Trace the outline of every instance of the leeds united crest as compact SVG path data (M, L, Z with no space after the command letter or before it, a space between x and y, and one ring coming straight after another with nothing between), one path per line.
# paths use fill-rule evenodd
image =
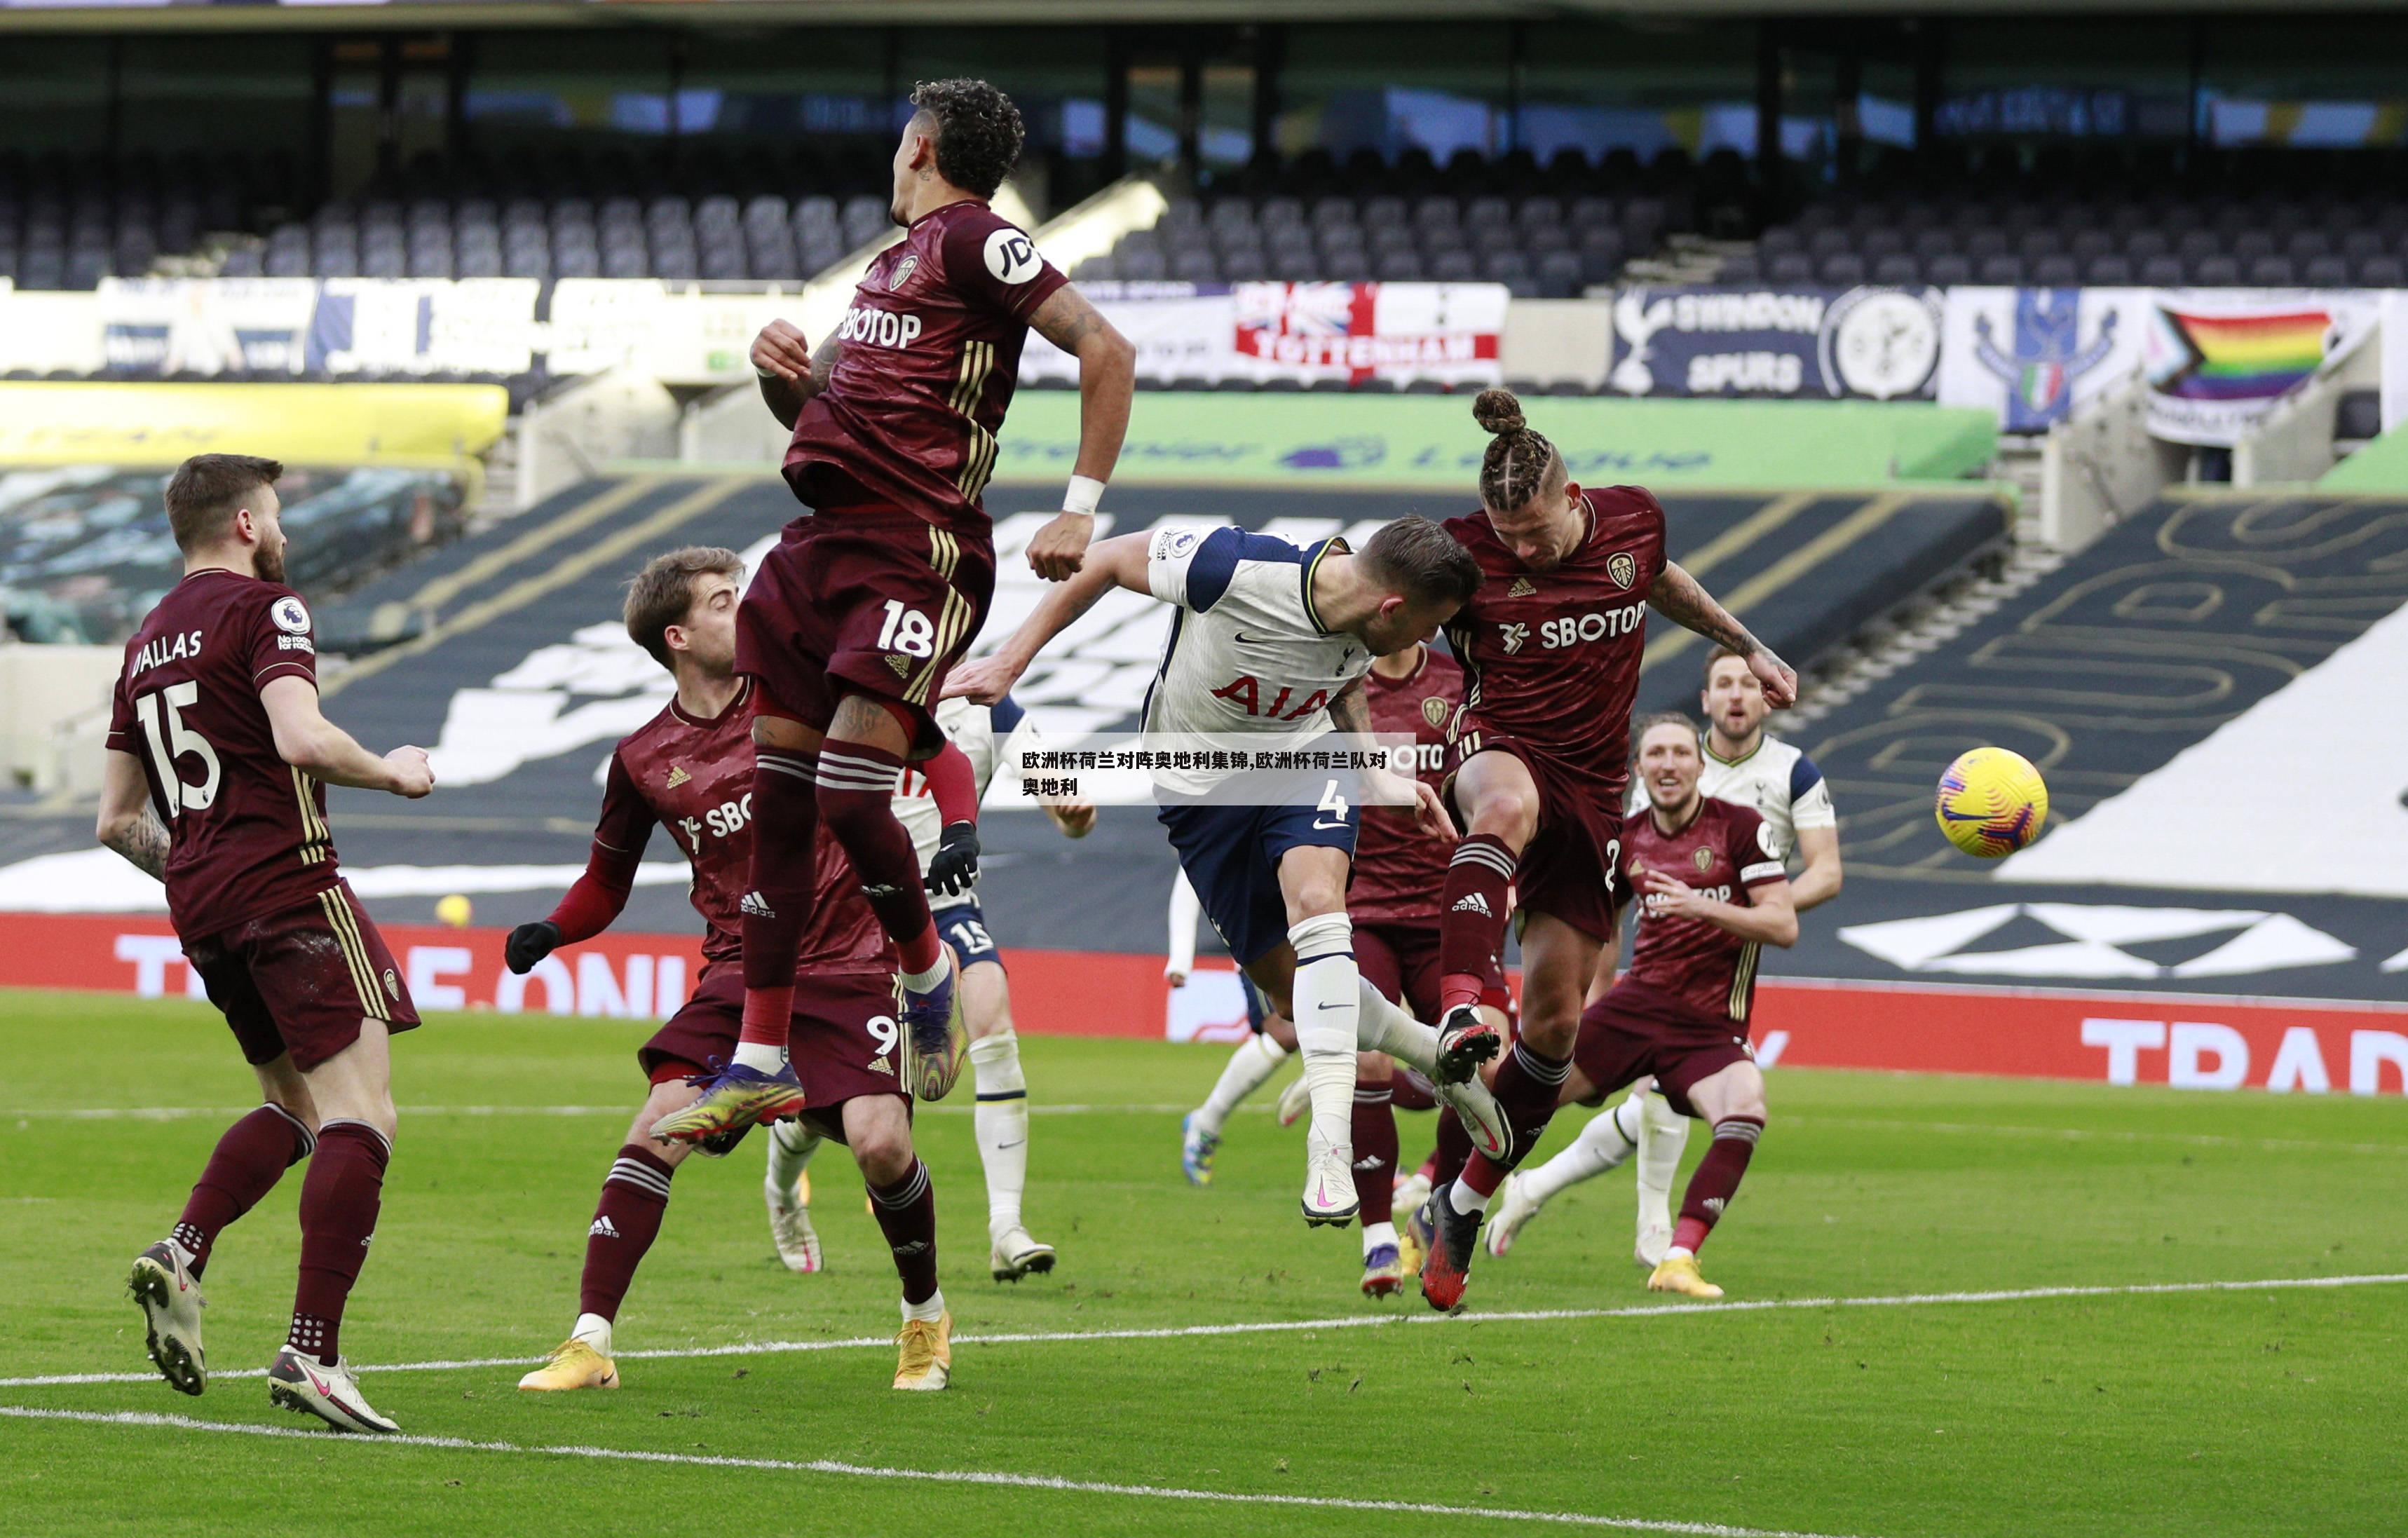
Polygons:
M1611 555L1606 564L1607 574L1617 586L1627 590L1635 582L1636 570L1635 559L1628 552L1617 552Z

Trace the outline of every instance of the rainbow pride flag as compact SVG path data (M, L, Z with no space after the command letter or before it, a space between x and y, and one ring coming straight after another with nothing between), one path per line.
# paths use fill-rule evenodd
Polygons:
M2324 309L2289 309L2251 314L2200 314L2161 305L2157 308L2164 328L2188 360L2157 383L2161 393L2181 398L2200 400L2244 400L2280 396L2315 371L2323 361L2333 324L2331 313Z

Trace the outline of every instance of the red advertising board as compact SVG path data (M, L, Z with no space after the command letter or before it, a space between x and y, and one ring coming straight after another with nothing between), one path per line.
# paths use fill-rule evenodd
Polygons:
M2408 1006L2210 996L1784 980L1759 985L1754 1039L1766 1064L2014 1076L2198 1088L2398 1095L2408 1092ZM655 1018L682 1001L701 966L697 942L686 936L615 932L557 953L522 979L502 965L502 930L394 926L384 931L421 1008ZM165 919L151 916L0 915L0 986L68 988L155 997L201 993ZM1022 1032L1161 1040L1173 1015L1158 956L1018 949L1005 953ZM1184 1020L1183 1036L1226 1036L1211 1021Z

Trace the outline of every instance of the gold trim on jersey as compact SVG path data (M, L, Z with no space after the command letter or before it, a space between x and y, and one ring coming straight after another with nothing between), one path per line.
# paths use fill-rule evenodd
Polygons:
M927 697L940 664L965 638L972 619L972 607L968 600L949 585L946 590L933 641L929 659L919 671L917 678L907 686L904 697L906 702L926 708L930 703Z
M299 853L300 861L305 865L322 863L331 855L330 835L326 824L315 806L311 778L296 767L288 766L296 794L304 838Z
M377 980L374 964L358 928L356 919L340 888L332 888L319 895L319 900L351 974L366 1016L381 1020L389 1018Z
M996 363L994 343L972 339L964 343L960 367L948 402L950 409L967 422L970 434L954 484L965 500L977 501L994 469L998 451L997 439L975 419L974 411Z
M1748 941L1743 946L1736 967L1727 1006L1729 1016L1736 1021L1745 1019L1760 953L1760 942Z
M929 529L930 551L929 561L936 573L948 582L952 581L958 567L959 548L957 537L950 531L931 525Z

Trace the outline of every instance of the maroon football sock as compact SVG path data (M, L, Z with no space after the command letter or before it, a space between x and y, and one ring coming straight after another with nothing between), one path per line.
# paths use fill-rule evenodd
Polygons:
M276 1104L264 1104L231 1125L219 1140L170 1236L193 1255L188 1268L196 1278L204 1272L217 1234L249 1211L275 1186L285 1171L310 1154L316 1139L300 1120Z
M890 1186L867 1186L876 1218L892 1249L907 1305L925 1302L938 1289L936 1248L936 1217L932 1184L924 1164L916 1159L909 1174Z
M613 1321L638 1268L659 1232L668 1200L674 1168L640 1143L623 1144L604 1183L589 1233L580 1295L580 1312Z
M909 835L895 816L892 802L904 759L882 749L856 742L830 740L822 747L816 789L823 820L843 847L863 882L862 892L898 950L905 971L923 972L938 964L941 954L924 888L919 862Z
M1429 1164L1429 1173L1434 1189L1444 1186L1461 1172L1473 1151L1473 1145L1469 1132L1452 1112L1443 1112L1438 1119L1437 1141Z
M289 1345L331 1366L339 1355L339 1326L349 1294L360 1272L380 1211L381 1185L391 1150L382 1135L365 1122L336 1120L323 1123L300 1198L301 1254Z
M1393 1107L1399 1111L1428 1111L1436 1108L1437 1102L1416 1075L1399 1071L1390 1083Z
M1354 1156L1354 1179L1358 1200L1360 1223L1366 1227L1391 1221L1395 1171L1399 1142L1389 1083L1357 1079L1352 1116L1352 1143Z
M1516 1042L1498 1071L1491 1088L1512 1130L1513 1143L1510 1158L1500 1163L1475 1150L1466 1166L1462 1179L1469 1189L1485 1195L1493 1193L1503 1179L1539 1142L1548 1125L1570 1070L1570 1059L1551 1057L1537 1052L1525 1040Z
M752 785L750 888L741 908L742 962L746 994L739 1041L785 1048L791 1028L795 961L800 935L810 915L816 878L815 850L819 818L815 783L818 757L810 753L764 747L756 749Z
M1457 843L1442 887L1440 950L1441 1015L1460 1005L1478 1003L1500 951L1509 913L1508 893L1517 861L1514 853L1498 837L1480 833Z
M1672 1243L1696 1253L1725 1211L1740 1185L1765 1125L1760 1118L1734 1115L1714 1123L1712 1144L1687 1185Z

